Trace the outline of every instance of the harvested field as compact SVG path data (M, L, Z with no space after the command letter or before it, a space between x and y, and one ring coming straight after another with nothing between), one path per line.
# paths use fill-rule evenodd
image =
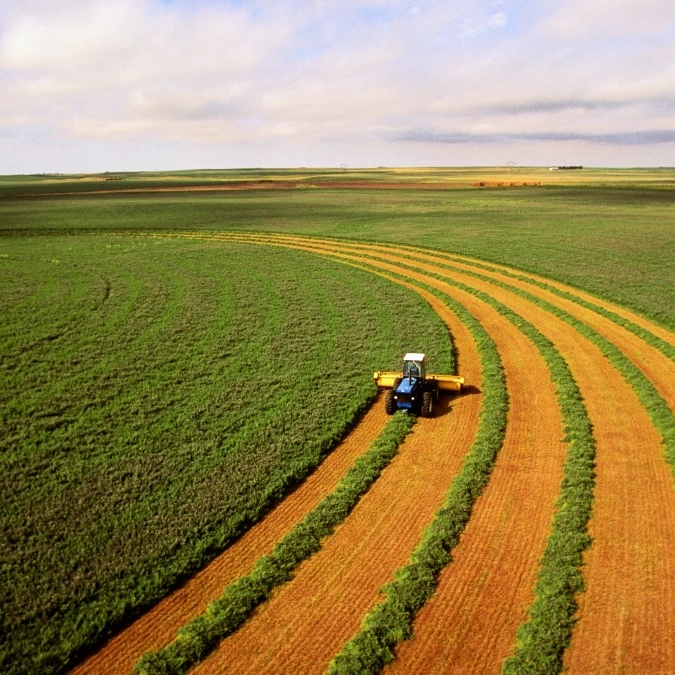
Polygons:
M549 370L530 341L492 308L464 293L462 299L489 332L499 336L499 348L504 364L510 403L506 437L486 491L476 502L475 510L460 542L453 552L453 561L441 575L437 592L422 610L415 624L415 640L401 644L396 659L388 670L399 673L424 672L442 672L451 662L456 672L497 672L503 660L511 654L518 628L527 619L527 609L531 603L538 563L543 553L560 484L565 453L563 426Z
M279 243L331 255L393 273L399 263L414 269L397 268L403 276L458 296L442 279L459 282L487 293L529 321L548 337L568 362L587 405L597 445L597 483L590 529L594 542L588 552L583 572L588 591L581 596L581 619L567 658L572 672L588 672L599 667L611 653L617 666L637 673L673 668L671 641L674 634L672 598L674 584L667 549L675 539L675 508L672 473L663 457L663 442L632 387L602 354L572 326L527 299L489 281L490 276L516 288L525 288L524 283L492 273L484 280L463 273L461 269L471 270L470 263L449 267L420 262L393 247L354 245L293 238ZM497 636L510 632L510 641L504 638L500 657L484 667L493 672L515 645L515 628L526 616L547 519L543 516L538 528L530 517L521 518L504 506L510 518L495 531L524 528L521 537L529 546L539 530L539 545L529 552L514 542L515 537L489 537L489 526L481 527L491 500L508 499L499 488L501 481L517 494L518 486L508 479L508 451L499 460L487 491L476 505L476 511L462 541L453 554L455 560L442 577L438 593L414 624L415 638L401 647L399 672L406 672L406 665L443 672L448 662L447 644L455 645L468 661L454 661L455 673L478 666L473 648L463 649L465 636L452 611L478 612L468 632L478 645L498 641ZM530 284L526 291L571 313L618 347L651 381L672 411L673 405L672 362L664 354L606 318ZM498 567L513 546L528 562L515 578L514 591L523 595L518 603L512 603L506 615L495 604L486 560L470 565L472 544ZM552 432L540 445L546 461L561 465L560 436ZM494 332L502 349L507 350L504 327L496 328L478 309L478 304L464 296L461 301ZM275 660L274 638L267 637L264 661L273 672L276 663L283 671L282 647ZM673 335L621 310L617 312L669 342ZM239 656L247 650L246 629L223 643L221 650L227 654L227 643L239 645ZM553 420L540 399L530 397L530 412L537 410L537 420ZM555 480L550 480L551 464L547 471L550 510L555 496ZM443 650L425 629L426 624L443 635ZM517 412L511 412L509 433L517 436ZM510 385L524 378L505 365ZM597 635L612 636L603 640L606 651L597 656ZM611 551L618 564L613 567L603 551ZM304 652L303 642L294 643L294 653ZM456 588L475 589L468 596ZM309 642L321 629L315 624ZM536 473L523 478L536 482ZM295 631L288 627L284 641ZM649 643L636 637L650 635ZM254 632L257 616L248 629ZM270 605L280 602L282 591ZM645 486L637 495L635 485ZM515 442L508 440L504 452ZM251 651L259 655L259 644Z
M568 448L560 398L550 366L519 319L544 336L566 363L583 398L595 443L594 501L587 528L593 542L584 551L581 572L586 589L575 596L578 620L569 645L563 636L558 646L560 663L571 672L675 672L675 513L673 458L675 454L675 365L670 348L675 345L675 334L631 312L554 281L465 257L395 245L359 243L284 235L206 234L170 234L223 247L242 245L293 249L295 255L319 256L366 270L420 293L450 330L457 352L458 370L470 385L465 395L443 400L433 418L419 422L394 459L333 534L321 542L321 550L300 564L290 581L280 586L237 631L230 635L195 669L200 672L321 673L382 602L381 590L409 560L458 475L477 432L482 401L480 348L452 307L457 302L482 326L498 347L510 402L505 438L484 492L476 498L467 526L438 579L436 592L417 615L410 617L413 639L396 641L395 661L386 669L397 672L499 672L505 660L519 649L519 629L528 622L557 505ZM161 649L174 640L179 628L205 611L229 583L246 574L335 486L355 458L368 447L385 424L381 401L374 404L348 436L296 490L210 564L80 664L73 672L128 672L144 653ZM576 526L582 539L586 522Z
M675 627L673 566L667 548L675 539L675 504L672 474L663 458L663 445L654 425L629 385L606 360L597 348L581 338L573 328L541 309L503 289L460 273L408 261L414 267L459 281L489 294L531 322L549 337L568 361L588 408L597 444L597 473L596 500L590 528L594 543L587 556L584 576L588 590L582 597L580 620L568 657L571 672L596 672L608 663L633 672L666 672L674 666L672 643ZM636 337L619 328L608 327L605 319L596 318L592 321L652 379L672 410L674 406L672 366L665 357L648 346L636 344ZM444 642L453 641L449 627L457 625L443 620ZM454 661L453 669L461 673L473 664ZM378 257L388 261L405 262L402 258L378 252ZM561 307L569 307L569 303L554 296L545 297ZM582 308L574 311L588 321L587 310ZM407 646L407 653L414 653L416 639ZM421 660L427 670L434 667L429 660ZM496 630L491 622L487 638ZM444 669L445 657L440 657L440 670ZM529 289L538 296L545 296L536 289ZM661 365L653 369L651 358ZM644 360L643 353L648 352L651 359ZM435 602L442 602L440 590Z

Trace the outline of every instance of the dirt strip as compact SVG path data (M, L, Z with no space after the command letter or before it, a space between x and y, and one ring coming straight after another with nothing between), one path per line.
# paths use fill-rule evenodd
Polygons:
M395 673L417 673L454 672L461 673L498 672L503 660L511 655L519 626L526 621L541 558L545 548L561 480L566 451L562 421L549 369L532 343L511 323L473 296L457 290L454 294L497 340L506 375L510 402L507 433L487 488L477 502L467 527L452 555L454 561L441 573L438 590L422 610L414 623L415 638L398 646L396 660L386 671Z
M521 281L464 265L456 264L457 268L474 271L532 294L567 312L595 330L613 344L621 346L621 350L645 375L654 385L661 396L669 403L671 410L675 411L675 363L660 351L626 329L603 316L595 312L551 292Z
M590 527L593 544L585 557L586 565L583 572L588 591L581 596L580 619L565 663L573 673L628 672L640 673L675 672L675 559L672 554L675 537L675 498L670 471L664 459L660 438L633 390L596 347L581 337L569 325L512 293L460 274L451 274L454 278L485 291L531 322L550 338L566 359L584 398L594 430L597 446L595 502Z
M387 420L380 396L350 433L300 486L224 552L180 587L110 640L70 672L80 674L116 674L130 672L137 661L145 652L161 648L172 640L181 626L204 611L210 602L221 594L226 585L241 575L249 573L258 558L272 551L275 544L297 524L327 494L331 492L356 458L365 451L382 430Z
M378 600L380 587L391 578L393 571L405 562L441 503L475 436L481 396L470 389L466 394L452 399L442 398L436 417L420 420L394 460L346 520L326 542L319 553L301 565L293 581L284 586L236 633L223 641L215 652L195 669L195 673L319 673L324 671L333 655L357 629L363 616ZM472 383L480 383L480 369L477 351L467 330L447 308L443 313L436 309L450 327L457 347L459 371Z

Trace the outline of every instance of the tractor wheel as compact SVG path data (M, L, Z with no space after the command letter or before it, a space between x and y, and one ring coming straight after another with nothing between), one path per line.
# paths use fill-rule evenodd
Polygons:
M385 396L385 410L388 415L393 415L397 408L396 402L394 398L394 390L390 388L387 392Z
M393 386L393 390L396 391L401 383L402 382L402 378L396 378L394 381Z
M433 409L433 396L432 392L423 392L423 400L421 408L421 417L431 417Z

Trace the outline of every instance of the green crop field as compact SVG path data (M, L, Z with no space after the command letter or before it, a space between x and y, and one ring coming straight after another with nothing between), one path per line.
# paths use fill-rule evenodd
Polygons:
M0 177L0 449L0 557L2 561L0 671L59 672L197 570L255 522L318 465L375 397L373 370L396 367L403 351L424 350L441 373L452 367L452 347L445 326L418 295L375 274L309 253L243 243L162 236L180 233L277 233L413 245L474 256L557 279L634 310L675 330L675 170L560 172L556 171L436 170L189 172L100 176ZM250 180L255 190L221 189Z
M646 314L669 328L675 328L675 265L672 248L675 213L675 170L592 170L561 172L520 169L514 171L466 170L315 172L299 171L199 172L144 176L131 175L120 181L8 178L0 180L0 231L91 230L186 229L202 231L257 230L405 243L462 253L510 265L571 284ZM150 193L138 194L123 191L127 189L187 186L210 188L251 180L271 187L283 180L294 180L295 189ZM393 181L404 186L397 190L336 188L347 180L378 188ZM37 196L54 191L85 191L102 188L113 192L86 196ZM503 182L503 187L474 187L481 182L488 186ZM437 188L415 189L417 182Z
M377 367L394 367L409 344L433 354L440 368L448 368L450 354L446 328L418 297L373 275L312 256L252 247L98 234L93 236L14 236L2 238L2 427L3 635L8 669L30 662L57 669L71 651L99 636L110 624L160 596L221 549L308 473L361 413L375 392L370 376Z

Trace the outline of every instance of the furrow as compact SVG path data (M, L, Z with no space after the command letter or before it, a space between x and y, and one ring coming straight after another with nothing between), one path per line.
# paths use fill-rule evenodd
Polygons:
M469 522L458 545L452 552L452 562L440 575L437 592L421 611L413 625L414 639L399 644L396 660L386 670L396 673L423 672L495 672L512 652L519 626L526 620L541 558L543 554L560 485L566 448L562 420L550 371L535 347L514 325L480 300L457 289L453 294L497 341L505 372L510 403L506 437L485 492L477 500Z
M596 474L595 503L589 529L593 544L585 557L584 576L587 590L581 597L580 619L565 663L575 672L598 672L608 663L636 672L649 672L657 663L664 672L675 668L672 643L675 634L674 575L675 567L667 550L675 538L675 501L672 490L672 481L664 461L661 439L634 391L597 348L565 322L507 290L458 274L452 274L454 278L488 293L531 322L551 340L567 361L586 403L596 439Z

